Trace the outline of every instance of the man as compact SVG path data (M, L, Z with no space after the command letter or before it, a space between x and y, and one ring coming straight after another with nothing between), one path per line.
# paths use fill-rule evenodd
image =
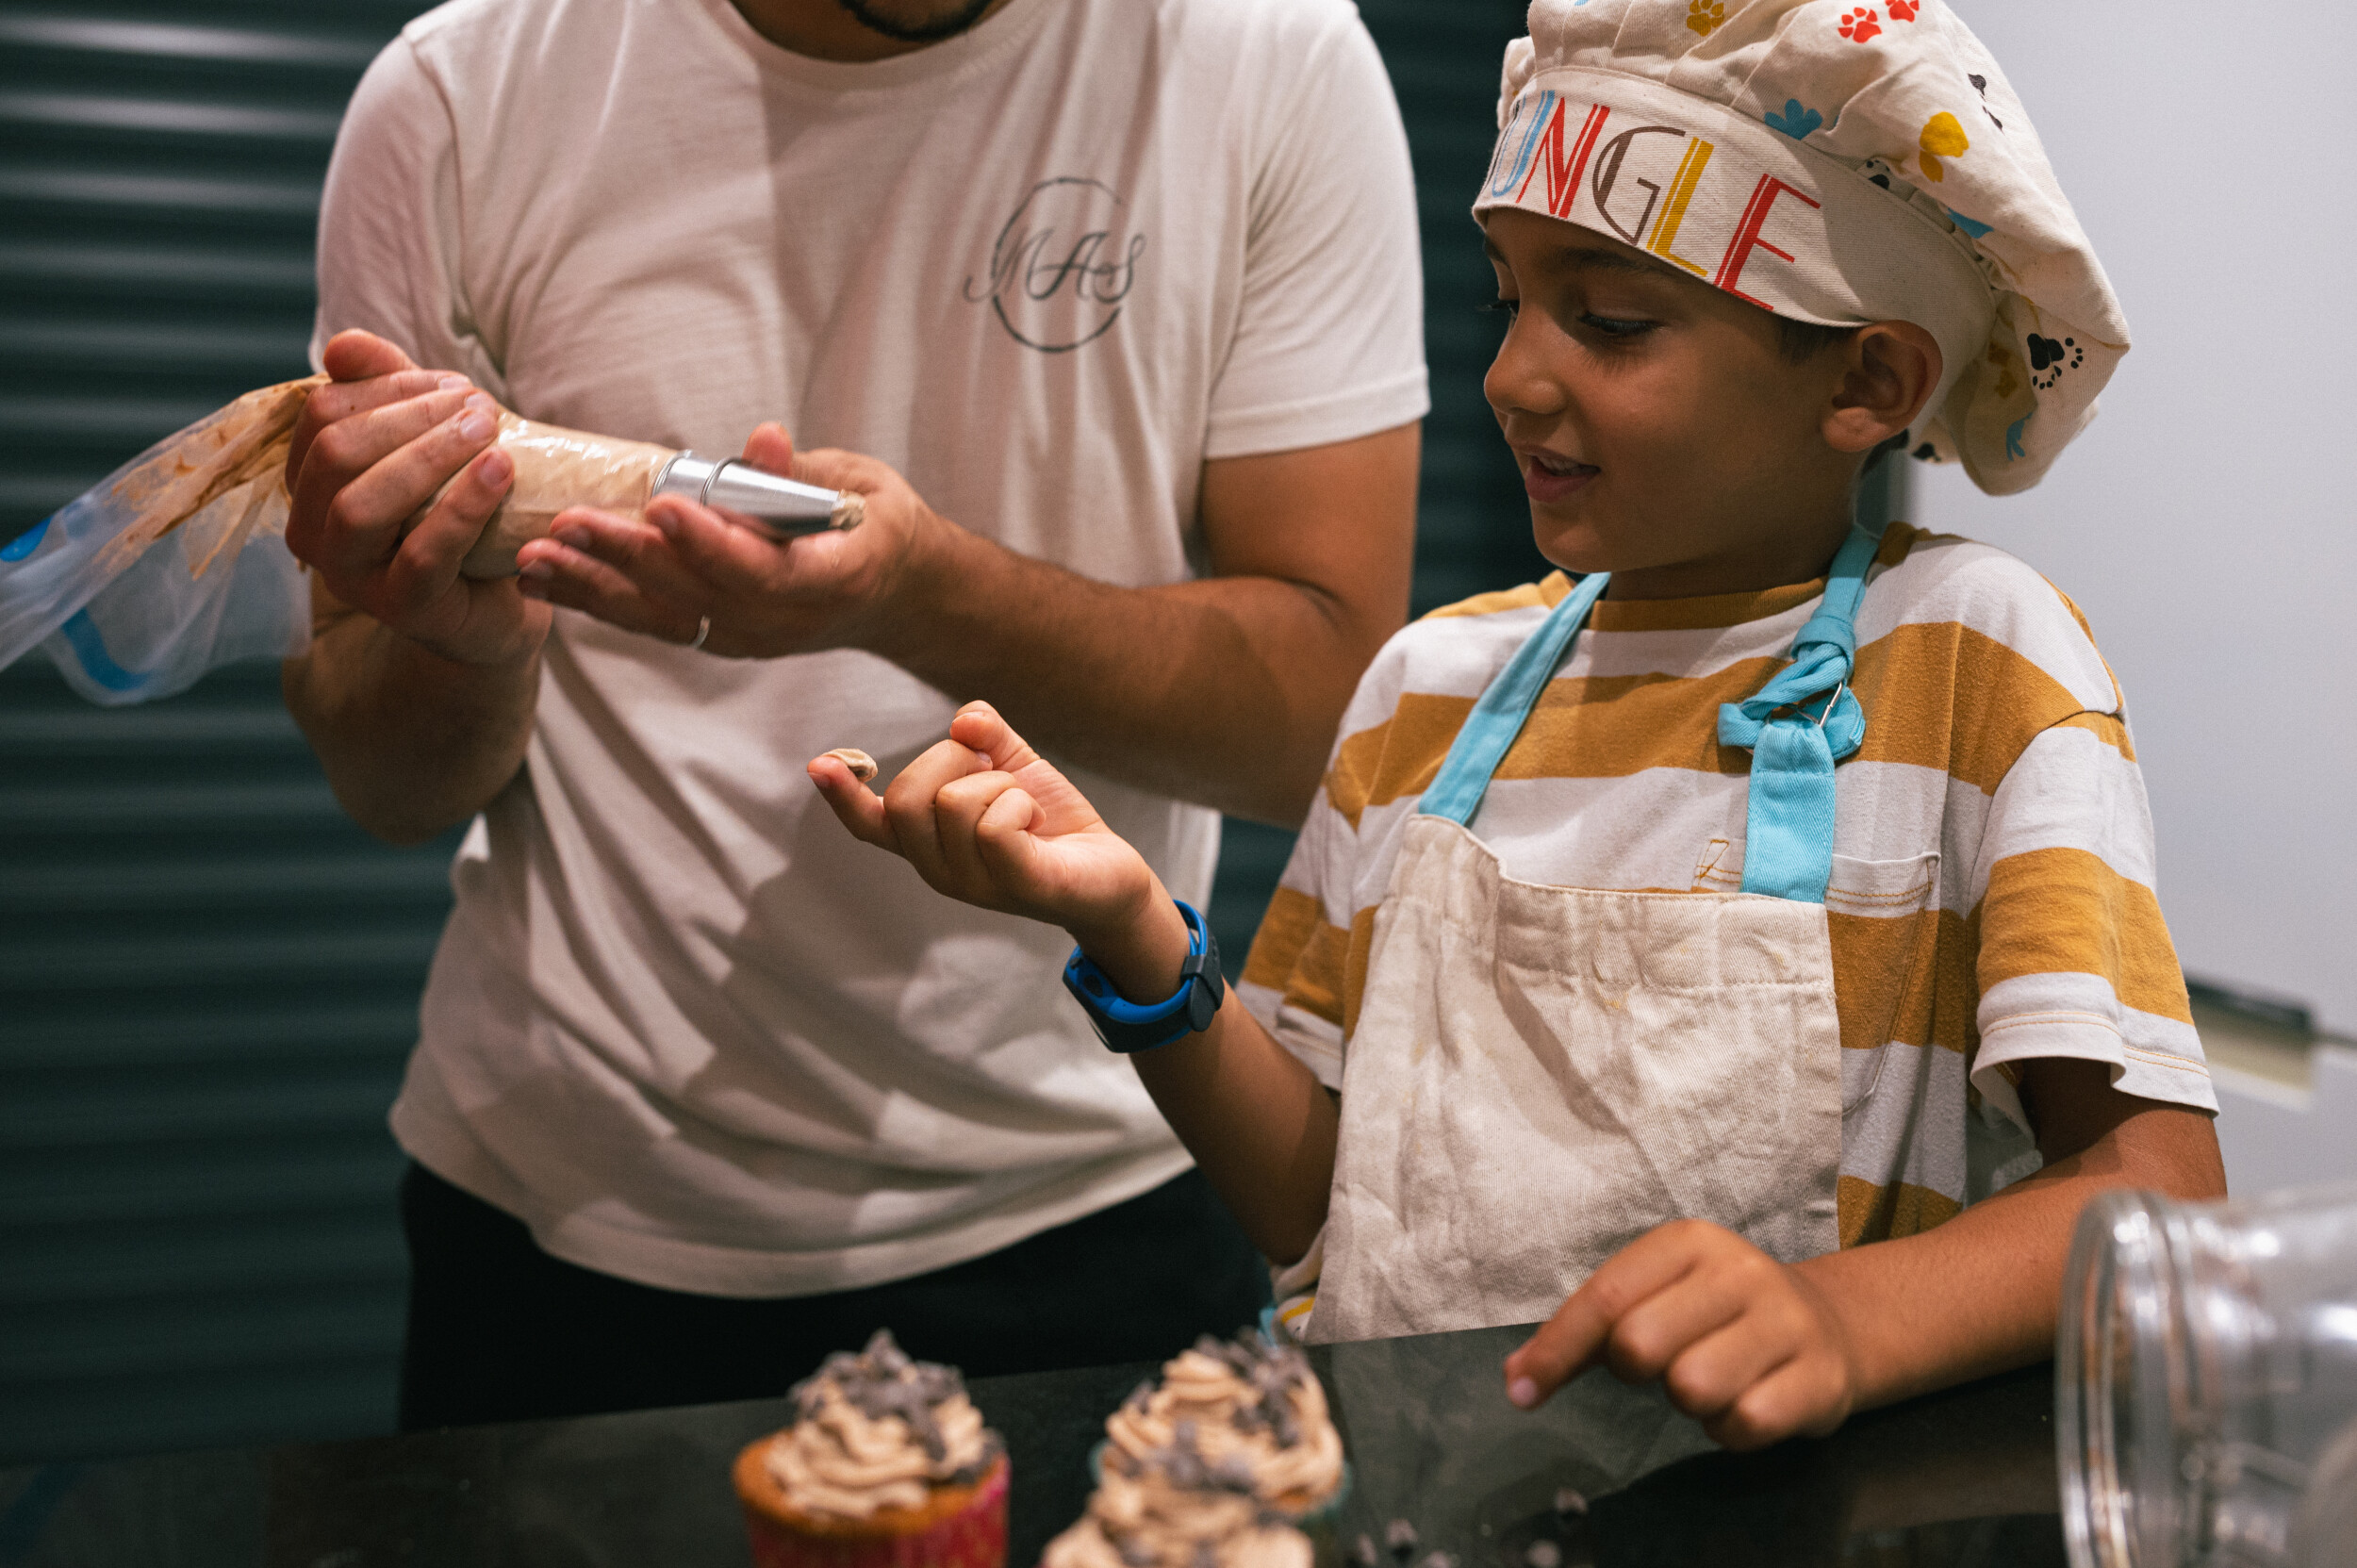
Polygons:
M317 573L319 635L286 693L348 810L383 836L415 841L473 817L393 1130L416 1164L403 1194L414 1268L403 1420L413 1426L764 1394L886 1323L912 1351L983 1372L1153 1357L1248 1316L1265 1292L1258 1264L1123 1062L1103 1050L1056 982L1064 949L1017 920L943 906L903 867L844 844L802 770L816 751L857 745L895 768L938 734L960 700L989 696L1070 767L1180 897L1207 895L1220 809L1297 821L1358 671L1404 616L1423 384L1414 212L1403 135L1372 44L1343 0L459 0L413 23L363 80L339 141L322 209L320 392L291 454L290 543ZM474 387L535 420L726 453L866 494L861 529L773 546L697 507L661 503L646 521L570 512L510 582L469 584L455 565L509 480Z

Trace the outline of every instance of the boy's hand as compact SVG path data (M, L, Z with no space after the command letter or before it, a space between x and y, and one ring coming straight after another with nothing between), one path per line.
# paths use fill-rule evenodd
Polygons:
M1605 1263L1524 1345L1505 1360L1508 1396L1517 1406L1534 1408L1577 1373L1599 1362L1629 1383L1660 1377L1673 1405L1697 1420L1713 1440L1734 1449L1758 1448L1796 1433L1821 1435L1838 1427L1853 1408L1859 1384L1847 1332L1827 1298L1801 1270L1778 1263L1730 1230L1696 1219L1659 1225Z
M847 829L863 841L899 854L935 889L965 902L1063 926L1093 953L1131 947L1130 934L1160 912L1179 927L1178 963L1186 951L1184 929L1162 890L1158 878L1134 849L1112 832L1072 784L1021 740L989 704L975 701L959 711L948 738L921 754L878 798L838 756L821 755L808 765L811 777Z

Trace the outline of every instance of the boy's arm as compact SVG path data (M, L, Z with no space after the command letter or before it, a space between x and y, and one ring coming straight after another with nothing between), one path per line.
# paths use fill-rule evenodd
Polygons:
M2046 1058L2021 1065L2021 1091L2046 1163L2040 1171L1927 1231L1783 1265L1729 1231L1693 1220L1659 1227L1606 1263L1506 1364L1509 1398L1529 1408L1588 1366L1602 1363L1630 1381L1662 1377L1671 1399L1728 1447L1757 1447L1795 1433L1822 1434L1859 1410L2036 1361L2051 1353L2068 1250L2081 1208L2102 1188L2129 1186L2195 1200L2224 1196L2225 1176L2208 1114L2121 1095L2110 1088L2105 1064Z
M812 760L809 774L847 829L864 841L899 854L936 890L972 904L1063 926L1129 1001L1157 1002L1176 992L1191 936L1167 890L1135 850L1113 833L1071 783L1026 744L986 702L963 707L946 739L914 761L879 798L832 754ZM1336 1102L1310 1072L1273 1039L1230 991L1207 1031L1131 1057L1150 1095L1260 1251L1281 1263L1301 1258L1324 1223L1339 1124Z
M1855 1407L1878 1405L2044 1359L2052 1353L2065 1264L2080 1212L2105 1188L2131 1187L2194 1201L2224 1197L2226 1182L2212 1117L2206 1113L2120 1095L2110 1087L2107 1065L2069 1059L2045 1059L2022 1065L2020 1088L2046 1162L2040 1170L1926 1232L1821 1257L1799 1265L1837 1312L1854 1369Z

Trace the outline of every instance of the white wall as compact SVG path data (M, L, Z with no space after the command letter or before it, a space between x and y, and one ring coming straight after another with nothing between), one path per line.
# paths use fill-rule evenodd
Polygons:
M2213 1062L2212 1072L2221 1109L2216 1126L2231 1195L2241 1199L2286 1187L2357 1180L2357 1139L2349 1134L2357 1122L2357 1049L2324 1042L2314 1050L2310 1086L2302 1090Z
M2090 429L2035 490L2001 501L1983 497L1953 469L1912 465L1911 520L1987 540L2019 553L2069 591L2088 616L2126 694L2159 832L2161 899L2189 973L2309 1001L2322 1029L2357 1034L2357 825L2350 809L2357 770L2357 516L2349 475L2357 371L2357 154L2347 134L2356 105L2357 7L2296 0L2263 8L2167 0L2133 7L2085 0L1951 0L2001 61L2024 103L2122 301L2134 341Z

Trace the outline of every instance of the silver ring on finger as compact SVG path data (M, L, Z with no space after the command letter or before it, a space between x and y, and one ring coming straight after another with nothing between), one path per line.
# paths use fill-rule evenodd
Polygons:
M700 650L704 647L712 628L712 621L709 614L700 616L697 629L693 638L685 643L684 647L690 651Z

